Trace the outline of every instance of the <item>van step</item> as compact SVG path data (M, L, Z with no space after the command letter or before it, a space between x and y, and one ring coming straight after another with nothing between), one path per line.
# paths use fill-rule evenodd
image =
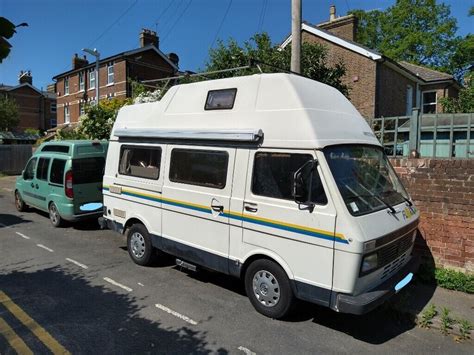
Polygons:
M176 265L177 265L186 269L190 270L194 272L197 270L197 266L190 263L184 261L180 259L176 258Z

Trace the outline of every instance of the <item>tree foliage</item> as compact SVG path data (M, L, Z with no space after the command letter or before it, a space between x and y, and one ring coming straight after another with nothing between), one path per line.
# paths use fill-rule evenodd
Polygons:
M367 46L378 50L387 56L395 60L402 60L417 64L423 65L446 71L452 69L452 59L461 40L456 34L457 26L456 19L451 15L449 6L442 3L438 3L434 0L397 0L395 4L383 11L377 11L365 12L361 10L352 11L360 20L358 32L358 42Z
M111 100L100 101L98 105L91 105L86 107L86 113L82 116L80 118L79 124L74 129L59 129L55 138L59 140L70 139L96 139L100 140L104 139L108 140L119 109L124 106L131 103L131 99L119 99L115 98Z
M0 131L9 131L17 126L19 122L18 111L18 107L15 100L10 98L5 95L0 95Z
M444 112L449 113L469 113L474 112L474 73L467 76L465 82L465 86L460 90L457 98L449 97L441 98L440 101Z
M268 34L262 33L253 36L241 46L234 39L229 39L226 43L219 41L217 47L210 50L209 55L209 59L205 67L205 71L213 71L246 66L253 60L260 62L270 64L268 65L261 64L262 69L266 72L281 72L290 70L291 46L286 46L283 50L277 45L272 43ZM310 78L332 86L340 91L348 97L349 89L342 81L346 71L344 64L341 62L331 67L327 62L327 50L324 46L316 44L303 43L302 47L301 64L302 74ZM260 72L257 67L251 67L253 68L223 73L214 74L211 78L220 78L252 74ZM200 80L199 78L193 78L187 81L193 81Z

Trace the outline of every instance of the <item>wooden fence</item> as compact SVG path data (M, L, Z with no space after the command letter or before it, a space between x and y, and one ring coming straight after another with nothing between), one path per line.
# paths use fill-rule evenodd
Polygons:
M32 145L19 144L17 145L0 145L0 172L6 174L20 174L24 168L28 160L32 155Z

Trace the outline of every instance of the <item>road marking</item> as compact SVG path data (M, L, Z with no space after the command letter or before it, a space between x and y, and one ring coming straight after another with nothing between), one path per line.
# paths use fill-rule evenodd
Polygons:
M240 346L239 345L238 350L240 350L246 354L247 355L257 355L255 354L257 353L253 352L247 348L242 346Z
M137 284L142 287L145 285L139 282Z
M3 291L0 291L0 303L2 303L7 310L11 313L24 325L47 347L50 349L53 354L71 354L60 344L42 327L9 298Z
M187 322L193 325L197 325L198 323L195 321L186 316L179 313L165 306L160 304L156 304L155 306L160 309L170 314Z
M84 269L88 269L88 266L84 264L80 263L79 262L69 258L66 258L66 260Z
M108 282L127 291L130 292L131 292L134 290L129 287L119 283L107 277L102 278L107 282Z
M54 250L47 247L41 244L36 244L37 246L50 252L54 252Z
M5 188L2 189L10 192L13 192L13 189L7 188L3 187Z
M4 319L0 317L0 332L8 342L13 349L19 354L34 354L31 350L24 342L15 332L4 320Z
M15 233L25 239L29 239L31 238L19 232L15 232Z

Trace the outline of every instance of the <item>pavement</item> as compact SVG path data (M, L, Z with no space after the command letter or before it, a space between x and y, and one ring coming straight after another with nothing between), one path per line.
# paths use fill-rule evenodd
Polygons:
M171 259L163 259L154 267L141 267L133 263L127 253L125 238L113 232L99 229L96 222L83 222L56 229L52 227L46 214L31 210L22 214L15 210L13 200L14 177L2 177L0 183L0 354L27 353L112 353L117 354L140 353L190 353L277 354L298 353L303 354L326 353L473 353L472 341L457 343L450 337L441 336L438 330L418 328L412 320L401 317L387 305L363 316L340 314L325 308L301 302L293 315L284 321L272 320L257 313L250 304L240 281L223 275L200 270L196 273L180 270ZM399 292L396 303L406 309L421 309L432 301L438 306L447 306L465 316L472 311L472 295L430 288L419 291L417 284Z

